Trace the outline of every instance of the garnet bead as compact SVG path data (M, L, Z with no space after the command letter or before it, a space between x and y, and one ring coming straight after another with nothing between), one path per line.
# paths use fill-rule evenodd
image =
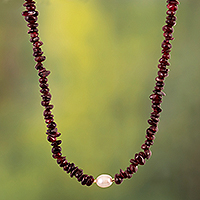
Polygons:
M118 184L118 185L122 183L123 182L123 178L121 178L119 174L115 174L115 179L114 179L116 184Z
M84 170L78 169L75 174L75 177L78 179L81 175L82 177L83 172L83 171Z
M43 45L43 42L39 41L37 42L36 42L32 45L37 48ZM33 30L33 32L34 32L34 31ZM37 31L36 30L36 32L37 32Z
M78 172L78 167L76 167L71 171L70 175L71 179L75 174L77 170Z
M54 159L58 159L61 158L62 154L63 153L55 153L57 154L53 154L52 156Z
M167 8L171 11L175 11L179 8L174 4L171 4L171 3L167 5Z
M47 140L50 142L55 142L56 140L56 138L49 136L48 135Z
M142 144L141 149L145 150L149 148L146 144Z
M131 163L136 166L139 164L137 161L138 160L132 159L131 158L130 163Z
M37 8L36 7L34 4L30 5L30 4L26 6L26 9L29 11L33 11Z
M41 63L37 63L35 66L35 67L36 70L40 70L44 69L43 66L43 64Z
M72 163L68 165L68 168L66 172L69 173L75 168L75 164L73 163Z
M145 156L148 160L150 158L152 154L151 150L147 149L149 150L145 150L145 152L144 150Z
M136 173L138 170L138 166L136 166L133 164L132 163L129 167L132 173Z
M57 140L59 141L54 141L51 145L55 147L56 146L60 145L62 142L61 140Z
M58 157L57 162L59 165L66 161L67 163L66 157L64 156L59 158Z
M62 149L61 148L60 146L56 146L58 147L54 147L53 146L52 151L53 154L60 153Z
M91 186L92 185L94 181L94 177L93 176L89 176L87 181L86 184L87 186Z

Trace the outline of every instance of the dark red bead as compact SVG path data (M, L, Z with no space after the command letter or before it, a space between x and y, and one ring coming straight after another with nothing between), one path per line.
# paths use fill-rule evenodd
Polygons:
M162 27L162 30L165 32L169 33L173 33L174 31L174 29L173 28L166 25Z
M54 121L53 119L46 119L45 122L46 123L48 124Z
M118 184L118 185L122 183L123 182L123 178L121 178L119 174L115 174L115 178L114 179L116 184Z
M158 127L156 126L150 126L149 129L154 132L157 132L158 131Z
M141 149L143 149L144 150L149 148L149 146L148 146L144 143L143 145L142 143Z
M23 4L24 7L31 6L29 5L34 5L35 3L36 2L32 1L29 0Z
M37 26L38 28L38 23L35 23L31 24L27 24L28 27L32 29L36 28Z
M51 115L51 111L49 109L45 109L47 110L44 110L43 114L44 116Z
M136 166L139 164L137 160L133 159L131 159L130 162L131 163Z
M165 39L170 40L174 40L173 35L170 33L166 33L168 32L164 33L163 32L163 37L164 35Z
M57 139L48 135L47 138L48 141L51 142L55 142Z
M47 130L47 134L55 134L57 132L57 128L53 128L55 129L49 129Z
M123 179L128 177L128 175L127 171L124 172L121 168L120 171L119 177L123 178Z
M132 174L128 174L127 178L129 179L132 178L133 175Z
M79 177L77 180L80 182L82 181L85 175L83 174L80 176Z
M35 65L35 69L38 70L42 70L43 68L43 64L42 63L38 63Z
M25 16L25 20L31 24L35 23L37 21L37 17L36 16L28 15L29 16Z
M159 118L160 117L160 113L159 115L158 113L154 111L154 112L151 113L151 116L156 117L154 118Z
M83 170L82 169L78 169L78 171L76 171L75 176L77 179L81 176L83 175Z
M167 60L170 59L170 54L164 54L163 53L162 58Z
M34 5L30 5L26 6L26 9L29 11L35 10L36 8L36 6Z
M49 85L46 83L41 83L39 86L42 88L48 88ZM44 95L50 95L50 93L46 94Z
M178 8L179 7L174 4L168 4L167 7L170 11L176 11Z
M55 147L56 146L60 145L62 142L63 141L60 140L53 142L51 145Z
M156 106L154 107L152 106L154 111L158 112L158 113L162 112L162 109L160 107Z
M47 128L53 129L58 125L54 122L51 122L51 123L47 125Z
M30 34L34 32L38 32L38 29L36 28L31 28L28 30L28 34ZM34 24L33 22L32 24Z
M71 172L75 167L75 165L76 164L73 163L69 164L68 169L66 172L68 173L72 173Z
M60 163L60 167L63 167L68 164L67 160L65 159Z
M151 125L156 125L158 123L155 122L150 119L149 118L148 123Z
M168 73L162 71L158 71L158 75L160 79L161 77L161 79L167 77L168 75Z
M33 44L33 46L37 48L43 45L43 42L39 41Z
M174 11L169 10L165 13L168 15L175 15L177 13Z
M94 177L93 176L89 176L87 181L86 184L87 186L91 186L92 185L94 181Z
M138 170L138 166L136 166L133 164L132 163L129 167L132 173L136 173Z
M180 4L178 0L168 0L167 3L178 5Z
M150 149L146 150L144 150L145 155L148 160L151 156L152 154L152 153Z
M146 135L145 138L146 136L147 140L154 140L155 138L155 136L153 135Z
M132 170L131 172L130 167L126 167L128 168L126 169L128 174L132 174Z
M50 101L51 99L51 94L49 93L50 94L41 95L42 99L45 101Z
M40 57L36 57L35 60L37 62L41 62L45 61L46 57L44 56L38 56Z
M154 89L158 91L164 90L163 89L163 87L161 87L155 86Z
M162 96L166 96L166 94L162 91L158 91L154 90L153 92L158 95Z
M61 148L60 146L56 146L58 147L53 147L52 149L52 153L55 154L56 153L60 153L62 149Z
M50 73L50 71L41 71L43 72L39 72L38 75L41 77L47 77Z
M61 157L57 159L57 163L60 165L65 159L66 161L65 157L66 158L64 155L63 157Z
M154 100L153 99L152 104L157 105L159 105L163 102L160 100ZM160 87L155 87L155 89L160 89ZM153 123L155 123L154 121Z
M137 160L137 161L140 165L144 165L145 164L145 160L143 156L139 154L135 154L135 160Z
M164 80L164 76L163 78L157 77L154 79L158 82L161 82L161 84Z
M38 57L43 55L43 52L34 52L33 55L34 57Z
M163 97L157 94L152 94L148 97L152 100L161 100L162 98Z
M39 37L34 37L36 38L31 38L30 41L32 43L37 42L39 39Z
M78 169L78 167L76 167L71 171L70 175L71 179L73 177Z
M168 42L164 40L162 43L161 47L165 49L171 49L172 47L172 45Z
M46 78L40 78L39 81L41 83L47 83L48 81L48 79Z
M40 14L39 13L38 11L31 10L33 11L28 11L28 15L30 16L34 16L36 17Z
M53 105L49 105L45 108L50 110L54 108L54 106Z
M176 24L176 22L172 20L166 20L165 22L170 26L175 26Z
M49 88L44 88L39 91L44 94L50 93L49 92Z
M36 32L32 32L34 33L30 33L30 37L32 37L33 38L38 36L38 33Z
M63 168L64 172L65 170L66 172L71 164L69 163L67 163Z
M155 132L152 132L149 128L146 130L146 134L149 136L155 135Z
M167 16L166 19L170 20L175 21L177 20L176 16ZM173 28L172 27L172 29L173 29Z
M49 103L49 101L41 101L41 105L43 106L47 106Z
M61 158L62 154L63 153L55 153L57 154L53 154L52 156L54 159L58 159Z
M145 140L145 144L148 146L150 146L154 144L154 142L150 140Z
M89 176L87 175L83 175L83 177L81 183L83 185L85 185Z
M152 121L156 123L158 123L160 121L159 118L155 118L157 117L150 116Z
M51 115L44 116L44 119L53 119L54 115L51 114ZM48 107L48 106L47 105L47 107ZM45 106L45 108L46 108L46 107Z
M40 48L33 47L33 51L34 53L38 53L42 52L42 49ZM35 34L34 32L33 34ZM32 33L31 32L31 34L32 34ZM36 34L37 34L37 33L36 32Z

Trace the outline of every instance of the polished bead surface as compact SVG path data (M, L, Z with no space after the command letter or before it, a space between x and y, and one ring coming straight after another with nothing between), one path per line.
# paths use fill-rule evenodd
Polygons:
M112 185L113 181L111 176L106 174L101 174L103 175L98 176L96 180L96 184L100 187L102 188L106 188Z

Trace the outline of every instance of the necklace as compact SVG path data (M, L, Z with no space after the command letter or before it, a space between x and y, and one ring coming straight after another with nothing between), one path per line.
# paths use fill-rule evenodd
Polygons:
M40 40L38 36L39 35L37 27L38 27L37 18L39 14L36 10L35 1L31 0L25 0L25 3L22 5L27 8L22 14L25 18L28 23L29 30L28 33L31 37L30 41L33 45L33 55L35 58L36 63L35 67L38 72L40 85L42 96L41 94L42 99L41 104L45 109L43 113L45 121L47 125L47 140L51 143L52 147L52 157L57 160L58 165L67 173L70 174L70 177L75 177L83 185L91 186L94 182L100 187L105 188L111 186L114 181L117 184L121 184L124 179L130 179L138 170L138 165L144 165L146 161L151 157L151 152L150 147L154 144L155 135L158 130L158 125L160 114L162 110L160 106L162 99L165 94L163 91L165 78L168 76L169 69L167 67L171 64L167 61L170 59L170 54L172 46L169 41L174 39L172 35L173 31L174 31L173 27L176 23L176 19L175 15L179 4L178 0L167 0L167 9L166 25L163 26L162 30L164 31L163 35L165 38L162 44L162 56L159 60L158 71L158 76L155 78L156 82L153 92L150 96L152 103L152 108L153 112L151 112L150 118L148 121L149 126L146 131L146 139L144 143L141 147L142 151L136 153L132 159L130 160L130 164L125 171L122 170L112 178L110 175L103 174L95 179L90 175L84 174L82 169L79 168L73 163L68 162L65 156L62 155L60 145L63 141L56 139L62 134L57 131L57 125L54 120L52 112L53 107L50 103L51 98L51 94L47 83L48 81L47 76L51 73L43 66L43 62L47 59L43 54L41 47L43 44Z

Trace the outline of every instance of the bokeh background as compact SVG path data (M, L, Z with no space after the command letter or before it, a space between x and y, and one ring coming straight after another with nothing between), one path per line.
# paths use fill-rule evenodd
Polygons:
M47 58L44 66L52 72L48 79L53 96L52 102L55 106L53 112L63 139L62 149L68 160L74 162L87 173L97 176L102 173L107 173L113 175L128 166L130 158L138 151L145 138L145 131L151 110L149 97L154 86L158 62L161 55L161 43L163 39L161 27L165 24L166 11L165 0L43 0L37 0L37 8L40 12L39 21L40 38L44 42L43 49ZM38 83L37 72L34 68L35 63L32 56L32 47L27 33L28 28L21 14L24 9L22 0L0 0L0 159L0 200L52 200L56 199L91 200L125 200L133 199L142 200L200 200L200 151L199 144L200 94L199 90L200 80L200 63L199 59L200 47L200 0L182 0L177 14L178 22L175 29L170 71L170 75L166 80L165 91L167 95L162 104L163 111L158 133L152 149L153 155L146 165L140 168L131 180L125 180L121 186L114 185L108 189L101 189L94 185L89 188L83 186L63 172L51 157L50 144L46 141L45 126L42 114L43 110L40 104L40 96Z

